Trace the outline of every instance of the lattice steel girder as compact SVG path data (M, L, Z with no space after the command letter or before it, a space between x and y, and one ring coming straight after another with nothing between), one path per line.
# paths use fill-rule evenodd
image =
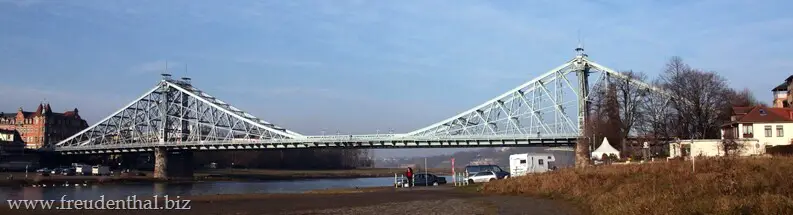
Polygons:
M187 142L183 144L166 145L167 148L177 150L246 150L308 148L445 148L478 147L533 146L539 147L560 146L574 146L578 134L568 134L552 138L537 138L521 136L457 136L449 138L398 137L383 139L355 139L333 140L292 139L252 141L221 141ZM59 148L55 150L64 154L94 154L113 153L118 151L125 152L148 152L157 147L164 147L156 143L136 143L124 145L95 145Z
M545 136L549 137L567 133L580 133L580 129L583 122L579 112L581 99L590 100L590 95L581 95L581 93L590 92L604 78L604 74L623 79L640 88L671 98L672 94L662 89L629 77L587 59L587 55L582 54L534 79L480 105L459 114L426 127L408 133L401 136L443 136L466 135L509 135L520 134L541 137ZM601 77L593 85L591 81L573 82L573 76L580 74L590 75L592 73L601 73Z
M208 141L232 141L236 139L257 139L261 140L305 138L304 136L277 126L257 118L197 89L187 82L166 79L134 101L106 118L84 130L54 145L56 150L73 147L98 146L112 146L121 147L125 145L154 143L171 145L185 142Z

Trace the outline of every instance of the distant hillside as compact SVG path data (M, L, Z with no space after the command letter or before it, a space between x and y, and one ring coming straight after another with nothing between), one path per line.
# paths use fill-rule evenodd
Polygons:
M450 155L443 155L427 157L427 165L431 168L451 168L450 158L455 158L455 166L459 168L472 163L494 163L504 168L508 168L509 163L508 159L511 154L526 153L552 153L556 158L556 167L568 167L574 165L574 152L570 151L550 151L543 147L503 147L501 148L486 148L478 150L457 152ZM375 159L375 167L391 168L402 167L408 165L414 165L418 167L424 166L424 157L416 157L412 158Z

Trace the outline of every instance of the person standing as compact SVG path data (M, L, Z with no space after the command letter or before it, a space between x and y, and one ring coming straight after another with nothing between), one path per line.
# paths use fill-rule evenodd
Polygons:
M405 175L407 179L408 187L412 187L413 185L413 171L411 167L408 167L406 172Z

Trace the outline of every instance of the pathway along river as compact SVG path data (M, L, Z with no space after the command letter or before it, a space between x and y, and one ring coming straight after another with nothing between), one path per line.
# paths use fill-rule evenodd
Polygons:
M277 181L215 181L184 183L156 183L148 182L140 183L98 184L82 186L65 186L61 185L44 187L0 187L0 201L23 199L36 200L60 200L65 195L65 199L79 199L83 200L98 199L102 196L106 199L121 200L133 195L138 198L149 197L156 195L183 196L226 194L277 193L300 193L313 190L346 188L388 186L392 186L394 182L394 177L379 177L374 178L328 179L320 179ZM445 176L450 183L451 176Z

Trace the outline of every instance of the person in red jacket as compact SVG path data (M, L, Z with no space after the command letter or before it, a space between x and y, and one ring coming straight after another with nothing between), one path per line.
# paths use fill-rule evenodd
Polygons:
M411 167L408 167L406 172L405 175L407 179L408 186L411 187L412 187L413 183L413 171Z

